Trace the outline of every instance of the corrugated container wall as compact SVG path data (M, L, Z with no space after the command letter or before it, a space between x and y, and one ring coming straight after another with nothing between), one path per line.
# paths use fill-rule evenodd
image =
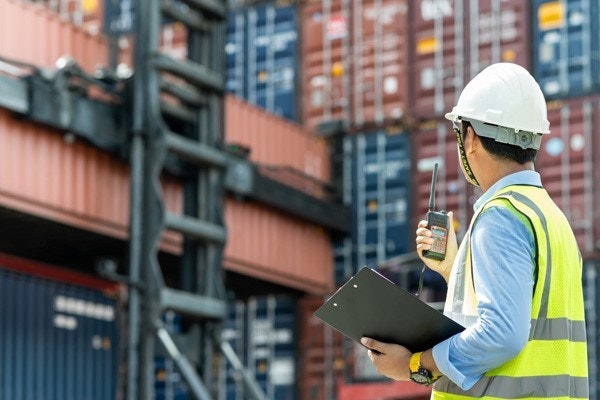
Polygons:
M551 133L544 138L536 162L536 170L540 172L543 184L553 199L566 215L575 233L582 255L586 258L597 258L600 247L600 230L597 226L600 222L598 187L600 176L600 164L597 159L600 152L600 97L591 97L557 101L549 103L548 119L550 123Z
M408 83L408 1L376 0L355 1L343 0L326 0L321 2L310 2L304 5L302 12L303 122L310 129L315 129L320 123L340 119L358 129L368 126L382 126L389 123L398 123L407 113Z
M461 91L468 81L489 64L503 61L517 63L527 68L530 66L529 47L529 8L527 3L519 0L420 0L414 2L412 11L414 50L413 57L412 82L413 116L418 120L426 120L438 117L449 111L455 104Z
M226 86L227 90L273 113L293 121L297 120L297 84L297 39L296 6L279 6L275 1L242 8L232 11L228 17L226 52Z
M321 122L338 119L350 122L350 102L351 66L350 29L351 17L349 0L326 0L307 2L302 8L301 14L302 84L302 123L310 129L315 129Z
M0 110L0 206L19 211L116 238L123 239L128 236L129 214L129 172L127 166L106 153L79 141L67 142L59 132L14 117L6 111ZM181 214L182 202L181 186L172 180L165 180L163 186L166 206L172 212ZM179 252L180 236L167 232L165 244L171 252Z
M319 226L285 214L259 204L228 199L225 211L228 233L228 243L225 250L225 266L233 271L316 294L324 294L333 287L332 247L327 232ZM329 178L329 157L326 143L294 124L272 115L233 96L226 96L225 137L228 144L239 144L250 149L249 158L252 162L276 168L290 168L313 178L326 182ZM310 187L305 190L310 193Z
M325 324L321 320L314 316L314 312L323 304L324 298L316 296L306 296L299 300L298 333L298 360L299 364L298 383L299 400L330 399L336 399L336 388L339 380L344 378L345 372L351 359L344 347L346 343L342 334Z
M351 208L353 220L351 238L336 244L335 257L336 280L338 284L344 282L362 266L375 266L390 258L408 252L410 244L408 235L411 193L410 137L405 131L391 135L381 131L349 136L345 138L344 150L345 154L345 168L344 187L346 201Z
M548 99L581 95L600 90L600 2L593 0L535 0L532 18L533 34L534 75Z
M111 400L117 397L119 362L119 321L118 304L115 298L98 290L48 278L21 273L11 269L30 262L1 255L0 260L0 322L0 353L3 366L0 370L0 399L42 399L53 400L74 399ZM42 265L34 268L47 273L52 269L48 266Z
M269 400L293 400L297 399L296 380L297 357L296 318L296 300L292 297L285 295L252 296L246 301L239 300L230 305L229 316L222 333L223 339L229 342L264 392ZM221 366L220 382L219 387L222 391L218 399L224 400L242 400L247 398L242 384L230 364L224 362Z
M60 15L45 8L45 6L24 1L10 0L2 0L0 4L0 56L11 59L33 64L39 67L54 68L56 60L65 55L72 56L84 70L90 72L100 65L106 66L108 59L108 45L105 37L88 33L81 27L77 27L70 21L62 19Z

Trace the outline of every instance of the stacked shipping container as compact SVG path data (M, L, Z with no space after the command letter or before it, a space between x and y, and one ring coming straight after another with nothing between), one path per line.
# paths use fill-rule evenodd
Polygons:
M408 28L407 22L408 1L368 0L364 1L326 0L306 3L302 11L302 69L303 123L310 129L315 129L321 123L339 119L358 129L368 126L381 126L387 123L397 123L407 114L408 98L407 94L408 54Z
M285 295L269 295L265 296L254 296L244 301L239 299L229 307L229 315L222 337L230 343L250 373L255 376L260 387L269 399L293 400L297 398L296 379L297 358L296 347L296 301L293 297ZM222 391L219 399L228 400L241 400L248 398L240 378L228 363L221 364L222 373L219 375L222 380L219 386Z
M226 46L227 90L275 114L293 121L297 119L296 91L297 45L296 6L279 6L275 3L266 3L234 10L229 14Z
M50 400L71 399L99 399L111 400L117 397L119 362L119 287L111 283L56 269L52 267L0 254L0 338L0 353L3 366L0 373L0 399L25 399L42 398Z

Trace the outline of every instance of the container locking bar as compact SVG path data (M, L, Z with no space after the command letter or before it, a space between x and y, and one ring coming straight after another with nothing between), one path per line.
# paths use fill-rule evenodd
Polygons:
M171 213L167 213L165 219L165 225L167 229L173 230L184 234L192 238L199 240L204 240L222 245L226 239L226 230L220 225L198 219L193 217L176 215Z
M223 74L211 70L203 65L189 61L179 61L175 60L170 57L161 54L154 57L153 63L156 68L165 72L171 73L185 79L186 80L191 83L209 90L220 92L224 91L224 79Z
M225 318L227 314L227 307L225 302L212 297L204 296L180 290L164 287L160 293L160 304L162 308L201 318L215 319L216 320Z

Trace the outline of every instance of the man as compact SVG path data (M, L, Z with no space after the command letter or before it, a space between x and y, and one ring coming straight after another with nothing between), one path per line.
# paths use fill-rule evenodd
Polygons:
M362 339L377 370L390 378L433 385L433 399L504 398L551 399L588 398L586 334L581 280L582 262L575 238L566 218L549 197L533 164L543 135L549 133L545 101L539 86L525 69L514 64L500 63L487 67L465 87L455 107L446 116L454 125L463 173L468 182L481 188L483 194L474 205L475 213L459 249L455 235L450 228L446 257L442 262L424 258L422 252L430 249L433 242L426 221L421 221L416 231L417 252L426 265L443 276L449 284L444 313L466 327L464 331L421 353L412 354L404 347L367 338ZM449 212L449 227L453 215Z

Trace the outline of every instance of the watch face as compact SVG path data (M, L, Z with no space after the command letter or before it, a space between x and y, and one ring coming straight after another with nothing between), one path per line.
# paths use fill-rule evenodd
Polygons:
M431 379L427 376L423 375L421 371L417 371L419 372L414 372L410 374L410 379L416 383L421 384L429 384Z

